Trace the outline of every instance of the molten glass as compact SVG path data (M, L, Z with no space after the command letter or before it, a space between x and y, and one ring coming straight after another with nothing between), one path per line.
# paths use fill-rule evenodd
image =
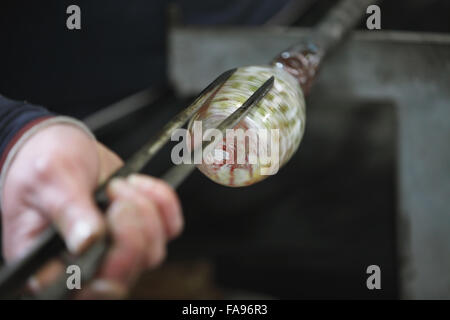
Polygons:
M212 180L220 184L233 187L246 186L256 183L273 174L290 159L297 149L302 139L305 127L305 104L302 90L297 80L286 71L275 66L251 66L240 68L220 87L199 102L203 105L199 111L191 120L188 126L191 136L195 137L195 122L200 120L202 125L203 139L208 129L214 128L238 108L271 76L275 77L274 86L268 93L236 127L223 136L223 140L217 143L213 151L204 153L203 163L196 166L199 170Z

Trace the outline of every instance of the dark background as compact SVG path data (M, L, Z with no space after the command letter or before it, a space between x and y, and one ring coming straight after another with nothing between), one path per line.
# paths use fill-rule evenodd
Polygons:
M3 0L0 4L0 94L17 99L25 99L34 103L43 105L57 112L82 117L121 98L148 87L167 85L166 33L169 23L168 3L176 3L172 22L183 25L235 25L252 26L264 24L286 4L289 0L183 0L175 1L153 0L114 1L64 0L30 1L20 0ZM380 4L382 12L382 29L436 32L450 32L450 2L443 0L398 0L394 1L384 1ZM288 24L302 26L314 26L336 1L332 0L299 0L309 4L301 15ZM66 7L71 4L78 4L82 9L82 32L69 31L66 27Z

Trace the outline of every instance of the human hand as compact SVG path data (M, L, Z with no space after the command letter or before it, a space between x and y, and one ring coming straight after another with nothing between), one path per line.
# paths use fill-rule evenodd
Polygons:
M97 186L122 165L120 158L106 147L90 138L84 131L72 125L64 124L53 124L37 132L22 145L12 162L5 177L2 192L3 254L8 263L25 255L41 232L52 222L57 228L71 253L76 254L81 252L108 228L112 234L114 242L94 280L77 294L77 298L119 298L124 297L140 273L145 269L154 267L161 263L165 255L167 241L173 238L181 232L183 221L179 201L172 188L160 180L143 175L133 175L126 179L114 179L108 186L107 191L111 204L104 216L97 207L92 196ZM54 260L37 273L29 283L33 292L46 286L58 276L64 267L60 260Z

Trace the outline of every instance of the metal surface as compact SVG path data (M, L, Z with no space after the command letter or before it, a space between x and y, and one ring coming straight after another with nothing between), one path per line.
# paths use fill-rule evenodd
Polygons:
M450 102L450 36L437 34L423 34L373 31L369 32L354 32L348 41L325 62L312 93L368 99L384 99L392 101L397 107L399 120L398 151L399 242L400 247L398 255L401 262L401 280L402 298L450 298L450 214L450 149L447 144L450 139ZM235 65L265 64L268 56L276 55L280 49L288 46L308 34L309 30L277 28L273 29L193 29L173 30L170 39L170 69L171 79L181 94L190 94L199 90L211 75ZM189 76L194 70L198 73L195 79Z
M341 0L326 13L325 17L321 19L317 26L312 29L308 35L299 38L288 48L279 53L272 61L273 65L286 71L296 78L302 88L304 95L308 95L310 91L317 74L318 69L321 65L323 60L348 34L361 19L370 4L377 3L373 0Z

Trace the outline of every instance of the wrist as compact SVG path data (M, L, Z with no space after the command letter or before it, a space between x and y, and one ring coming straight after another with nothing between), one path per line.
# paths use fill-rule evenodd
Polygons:
M12 144L7 152L4 156L3 162L0 168L0 210L1 208L1 202L3 195L3 188L8 171L22 147L34 136L38 133L42 132L44 129L58 125L68 125L82 131L90 138L95 141L95 137L93 134L85 124L78 120L67 116L56 116L54 117L48 117L35 122L28 125L13 139Z

